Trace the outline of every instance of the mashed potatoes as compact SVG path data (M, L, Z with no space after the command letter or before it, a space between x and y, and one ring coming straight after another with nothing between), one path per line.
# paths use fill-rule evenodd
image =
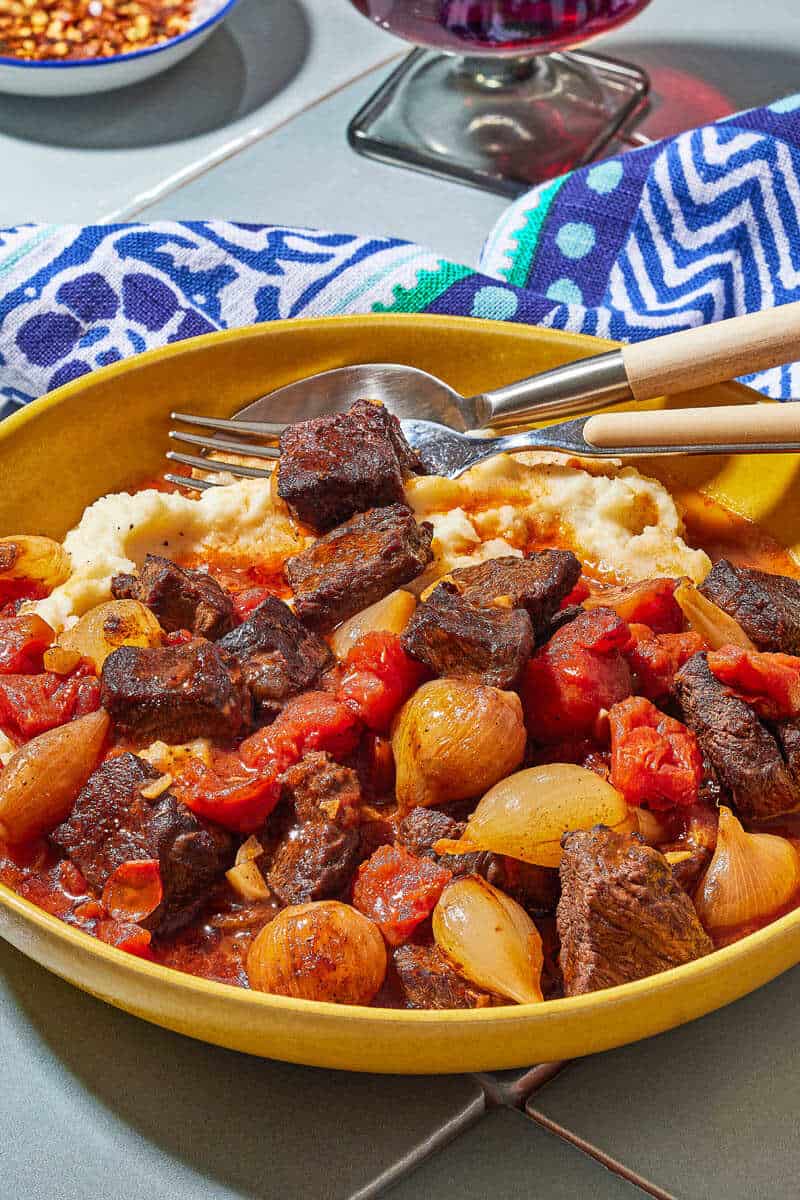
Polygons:
M514 457L503 455L479 465L456 480L420 476L407 484L407 498L419 518L433 523L436 564L416 583L419 591L437 575L463 565L506 554L519 554L536 542L570 547L600 576L627 582L658 575L687 576L699 583L711 567L706 553L686 546L676 505L663 485L630 469L607 463L589 468L560 455L525 454ZM293 521L268 481L246 479L210 489L195 500L154 490L105 496L87 508L78 526L67 535L64 543L72 562L72 576L33 608L59 633L89 609L109 599L112 576L137 570L148 551L181 561L210 554L218 561L257 563L271 572L310 542L306 532Z
M585 468L564 456L525 454L514 456L502 455L481 464L455 480L421 476L409 482L407 496L418 517L434 525L434 548L440 568L446 570L488 557L515 552L536 542L571 548L599 577L628 582L655 576L687 576L697 583L704 579L712 564L705 552L688 547L682 537L682 523L674 501L663 485L630 467L622 468L610 462Z
M150 552L180 561L206 555L232 562L260 563L266 570L278 570L285 559L303 549L309 538L290 517L283 503L273 496L270 481L245 479L203 492L198 500L154 490L106 495L86 509L77 527L68 533L63 544L71 557L72 575L33 609L58 632L74 623L85 611L111 598L110 585L115 574L134 572Z

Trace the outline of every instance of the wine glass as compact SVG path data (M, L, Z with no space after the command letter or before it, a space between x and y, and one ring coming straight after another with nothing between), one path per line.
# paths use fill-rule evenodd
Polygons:
M651 0L350 0L356 9L375 24L418 46L352 120L349 130L350 143L362 153L513 196L540 182L591 160L645 104L649 86L647 75L636 66L568 48L622 24L644 9Z

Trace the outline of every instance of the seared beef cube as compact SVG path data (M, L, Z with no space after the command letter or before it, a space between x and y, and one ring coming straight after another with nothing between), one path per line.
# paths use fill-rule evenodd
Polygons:
M234 609L231 595L206 573L182 568L170 560L160 556L147 554L139 575L118 575L112 580L111 591L116 599L128 598L136 599L152 610L164 630L170 632L185 629L200 637L215 640L231 629L234 623Z
M233 863L234 841L228 833L199 819L167 790L154 799L145 799L140 790L160 775L148 762L126 752L100 765L78 795L71 817L54 831L51 839L66 852L98 894L112 873L126 861L158 859L164 894L162 905L141 924L160 933L172 931L191 919L215 879Z
M664 856L634 835L618 833L600 825L591 830L567 833L562 840L563 851L560 872L562 892L557 911L557 926L561 944L560 961L566 995L577 995L643 978L701 957L714 948L703 929L691 900L677 883Z
M767 819L800 807L800 780L787 765L776 739L747 703L731 695L710 670L704 652L692 656L674 676L674 690L684 721L695 734L704 753L710 761L721 784L730 792L731 800L740 815L746 819Z
M195 641L180 646L159 648L121 647L106 658L101 674L101 702L112 718L118 731L138 739L159 739L177 744L201 736L228 738L241 733L250 721L251 702L238 665L225 651L208 642Z
M404 437L399 421L381 405L359 399L347 413L315 418L289 426L281 436L278 491L299 519L319 532L330 530L356 513L402 501L404 497L403 483L411 474L423 472L422 465Z
M417 524L410 509L402 503L356 515L286 563L286 576L296 598L295 607L298 617L313 628L326 631L353 614L367 607L418 576L432 560L432 526L427 523Z
M414 855L429 857L434 854L433 847L440 839L457 840L464 831L466 823L457 821L439 809L418 806L410 810L398 826L397 840Z
M735 619L758 648L765 651L781 651L795 655L800 653L800 581L789 577L735 565L722 558L713 567L700 589L705 596Z
M479 1008L504 1004L503 1000L465 980L457 973L437 946L406 944L394 950L394 963L407 1006L411 1009L466 1009Z
M440 839L457 840L466 828L466 822L457 820L441 810L419 806L412 809L399 824L397 831L397 841L418 857L429 858L439 863L457 877L472 874L485 874L489 863L496 856L481 851L462 854L451 854L437 855L433 847Z
M78 795L71 816L53 832L52 838L76 863L91 886L100 892L109 875L125 861L154 857L149 828L163 796L149 802L141 794L141 788L159 778L159 772L150 764L131 753L124 753L105 762L94 771ZM167 792L168 801L175 799Z
M459 677L478 676L486 684L501 688L512 686L534 649L534 636L530 618L524 609L480 608L471 605L450 583L441 583L415 611L402 638L404 649L440 676Z
M508 556L496 558L452 572L452 580L467 603L481 607L491 606L526 609L530 617L537 640L542 637L563 599L575 586L581 574L581 563L571 551L548 549L523 558Z
M480 872L490 883L513 898L532 915L554 914L560 895L559 873L557 869L534 865L504 855L490 854L485 856L485 867Z
M336 763L326 752L309 752L299 762L285 772L282 778L284 793L292 801L297 819L300 823L328 820L344 825L358 823L361 800L361 790L357 774L354 770Z
M779 722L774 725L774 730L784 758L793 777L800 782L800 720L793 719Z
M287 699L313 687L324 670L332 664L333 656L327 644L318 636L304 627L289 607L276 597L268 597L241 625L226 635L219 643L221 648L231 654L241 666L243 678L261 715L276 715Z
M356 829L345 829L330 821L317 820L298 827L285 836L275 852L267 878L270 887L284 904L295 904L337 896L349 884L359 860L360 837Z

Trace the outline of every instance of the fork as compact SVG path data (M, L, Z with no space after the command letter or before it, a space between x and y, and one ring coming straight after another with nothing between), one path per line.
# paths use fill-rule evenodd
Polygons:
M676 455L800 452L800 403L745 405L596 414L497 438L472 437L432 421L411 419L401 421L402 432L429 472L454 479L478 463L499 454L541 449L560 451L581 457L619 458ZM211 418L173 412L172 419L195 428L237 435L232 439L172 430L169 439L206 451L236 454L264 460L270 466L258 467L215 460L202 455L168 451L167 459L211 474L220 473L249 478L269 478L281 451L276 444L287 425L257 421ZM218 481L168 474L164 478L180 486L201 490L218 485ZM264 445L242 438L260 438L274 444Z

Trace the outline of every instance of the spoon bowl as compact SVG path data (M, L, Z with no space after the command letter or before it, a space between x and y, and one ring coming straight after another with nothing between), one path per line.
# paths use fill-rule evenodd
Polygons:
M254 401L238 414L240 419L290 423L313 416L347 411L358 398L379 401L399 419L424 419L447 425L462 432L480 427L481 415L473 398L464 398L441 379L423 370L406 365L377 363L353 365L334 369L294 382Z

